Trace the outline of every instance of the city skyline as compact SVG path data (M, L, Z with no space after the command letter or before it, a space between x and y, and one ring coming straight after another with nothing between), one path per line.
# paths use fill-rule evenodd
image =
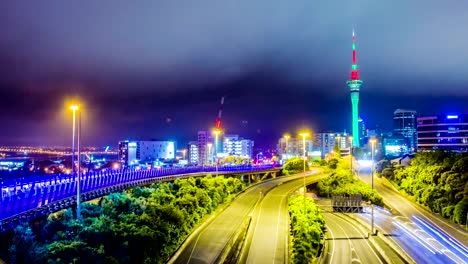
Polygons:
M7 124L0 134L0 144L65 145L69 142L69 116L66 110L66 101L77 96L83 101L83 143L90 145L109 145L127 138L142 139L158 138L189 142L198 130L213 128L220 97L226 96L223 124L228 133L236 133L252 139L260 145L271 145L285 132L294 132L305 126L314 132L351 130L349 92L345 83L349 73L349 35L353 26L359 36L359 65L365 86L360 95L360 115L369 127L378 126L391 129L393 111L398 108L414 109L423 114L435 114L445 112L468 113L465 68L468 59L463 47L468 45L462 26L468 22L462 11L468 4L451 2L440 9L436 1L425 2L424 6L400 1L390 4L372 4L365 1L340 5L331 2L329 8L323 5L314 6L302 1L284 7L279 4L271 4L274 11L271 15L243 12L244 1L234 5L215 5L205 10L201 5L182 8L161 3L126 5L84 2L77 6L50 1L50 5L16 2L2 4L0 46L0 123ZM257 3L250 9L259 10L263 3ZM172 20L172 13L185 19ZM365 23L374 18L378 23ZM246 16L243 21L236 18L241 15ZM404 4L405 12L398 12Z

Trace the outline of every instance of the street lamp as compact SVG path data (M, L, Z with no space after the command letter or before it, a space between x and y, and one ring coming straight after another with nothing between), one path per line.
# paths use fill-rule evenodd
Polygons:
M372 144L371 157L372 163L371 172L371 176L372 190L373 192L374 186L374 153L376 141L376 139L374 138L370 140L371 146ZM372 212L371 221L371 233L373 236L374 232L374 206L371 200L371 208Z
M350 165L351 173L353 173L353 154L352 156L353 144L352 146L353 142L353 137L351 136L349 136L350 150Z
M285 142L285 146L286 144L285 148L286 160L288 157L288 151L289 153L288 149L289 151L288 146L288 141L290 137L290 135L286 134L285 136L284 134Z
M80 110L78 105L71 105L70 108L73 112L72 143L72 171L74 174L75 170L74 158L75 152L75 130L77 130L77 142L78 156L77 179L77 195L76 199L77 205L76 213L78 221L80 218L80 203L81 181L81 165L80 139L81 129L81 114L79 110ZM77 120L77 125L75 125L75 124ZM74 128L77 127L77 129Z
M215 135L215 148L214 146L215 150L214 152L215 160L216 172L216 176L218 176L218 161L217 157L218 145L218 138L221 131L219 129L215 129L213 132Z
M305 181L305 177L306 165L305 167L306 161L306 153L305 140L309 135L310 134L305 132L298 134L302 137L303 145L303 158L304 156L303 169L304 173L303 178L304 198L304 204L305 202L305 198L306 188Z
M212 164L212 157L211 153L212 143L207 143L208 151L208 155L210 167Z

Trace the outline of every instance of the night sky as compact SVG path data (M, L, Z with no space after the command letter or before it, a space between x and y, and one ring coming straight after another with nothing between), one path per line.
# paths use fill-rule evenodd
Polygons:
M71 113L66 108L69 101L78 97L83 103L83 144L88 145L115 145L120 139L174 139L181 143L196 139L196 131L214 126L220 97L226 95L223 119L225 131L254 139L257 145L274 145L277 138L285 132L293 133L303 126L318 131L350 129L350 105L349 92L345 83L349 76L351 61L351 33L354 26L357 36L358 62L363 85L361 89L360 113L370 127L392 128L392 113L397 108L409 108L425 114L444 112L468 112L468 2L459 0L395 0L386 2L371 0L339 1L206 0L200 1L151 0L145 1L90 0L74 1L27 1L17 0L0 2L0 145L68 145L71 135Z

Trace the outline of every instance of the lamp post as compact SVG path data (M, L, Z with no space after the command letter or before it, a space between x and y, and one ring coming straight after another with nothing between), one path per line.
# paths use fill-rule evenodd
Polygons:
M373 192L374 186L374 153L376 141L376 139L375 138L370 140L372 146L371 155L372 164L371 171L371 176L372 190ZM374 232L374 206L371 200L371 208L372 212L371 219L371 233L373 236Z
M309 133L301 133L300 136L302 137L303 145L303 156L304 160L303 165L303 179L304 197L304 205L305 203L305 198L306 188L305 181L305 177L306 165L305 167L306 161L306 153L305 140L309 135Z
M215 148L214 154L215 158L216 174L217 177L218 175L218 161L217 157L218 145L218 138L221 131L217 129L216 128L213 132L215 135L215 144L214 148Z
M212 157L211 153L212 143L207 143L208 151L208 155L206 156L208 156L210 167L212 164Z
M76 111L80 108L76 105L72 105L69 107L73 114L72 121L72 149L71 153L72 165L71 163L72 169L72 175L74 175L75 171L75 141L76 123Z
M182 151L183 156L183 160L185 160L186 155L186 151L188 150L184 149Z
M351 173L353 173L353 152L352 154L353 146L353 137L351 136L349 136L350 150L350 165Z
M81 126L81 115L80 111L79 106L75 105L73 105L69 107L73 112L73 123L72 142L72 171L74 174L75 168L74 160L75 148L75 130L77 130L77 142L78 156L77 179L77 195L76 200L77 204L76 215L78 221L80 218L80 204L81 182L81 153L80 148ZM77 122L77 125L74 124ZM77 129L74 128L77 127Z

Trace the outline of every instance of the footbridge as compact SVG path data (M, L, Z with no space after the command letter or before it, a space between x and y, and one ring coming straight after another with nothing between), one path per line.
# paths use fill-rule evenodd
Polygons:
M77 175L48 175L24 178L0 180L1 195L0 199L0 231L13 227L22 221L29 221L56 211L76 205L77 181ZM154 183L166 181L172 181L179 178L200 177L208 174L231 175L241 177L245 181L247 176L249 182L259 180L266 175L275 176L282 168L268 165L260 166L243 165L239 166L207 167L193 167L146 169L124 169L99 172L83 173L80 180L81 190L81 201L87 201L115 192L119 192L132 187L148 185Z

